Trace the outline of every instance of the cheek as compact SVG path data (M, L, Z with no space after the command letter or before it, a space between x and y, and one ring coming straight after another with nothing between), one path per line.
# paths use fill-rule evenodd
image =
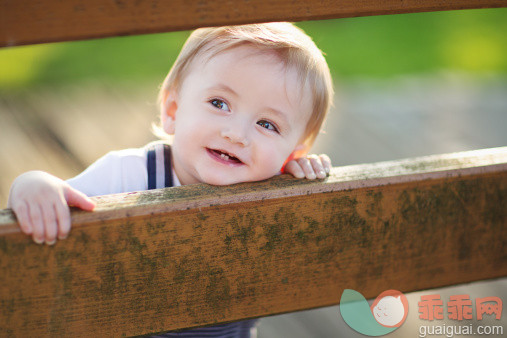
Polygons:
M281 169L286 160L291 154L293 149L284 142L279 140L264 139L254 141L256 146L254 151L255 153L256 160L260 163L265 167L275 171L275 173Z
M183 136L187 138L194 136L199 136L204 134L211 129L210 127L217 124L210 120L210 115L201 113L196 107L189 107L191 108L180 112L176 119L175 124L175 133Z

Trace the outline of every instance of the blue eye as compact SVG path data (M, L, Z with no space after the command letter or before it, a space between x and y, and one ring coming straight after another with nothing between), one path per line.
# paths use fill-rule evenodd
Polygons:
M213 99L209 101L213 106L219 109L227 111L230 111L230 109L226 102L220 99Z
M264 128L277 132L278 132L278 130L276 126L272 123L268 121L264 120L261 120L257 122L257 124Z

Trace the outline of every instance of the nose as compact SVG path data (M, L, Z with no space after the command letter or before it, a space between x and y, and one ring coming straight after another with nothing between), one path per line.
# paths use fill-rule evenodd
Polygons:
M221 136L231 142L234 143L238 144L245 147L249 145L249 141L246 135L247 134L244 129L239 126L226 126L228 127L224 127L221 131Z
M240 114L236 114L227 120L220 130L220 135L231 143L235 143L244 147L246 147L251 143L248 139L248 128L250 121L246 118Z

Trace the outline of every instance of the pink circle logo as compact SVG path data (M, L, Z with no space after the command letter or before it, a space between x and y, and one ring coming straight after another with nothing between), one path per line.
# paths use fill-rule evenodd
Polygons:
M381 293L376 299L371 306L372 313L376 321L382 326L392 328L401 326L406 319L408 312L408 301L405 295L399 291L395 290L388 290Z

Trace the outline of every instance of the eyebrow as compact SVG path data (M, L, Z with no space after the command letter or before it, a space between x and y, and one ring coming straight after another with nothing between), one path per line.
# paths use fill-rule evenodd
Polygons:
M237 97L239 96L237 92L236 92L230 87L225 84L220 83L215 85L214 85L207 88L208 90L215 89L222 90L228 92Z
M281 111L277 110L273 108L268 108L267 111L277 116L278 116L278 118L282 119L286 129L290 129L290 124L288 120L287 115Z

